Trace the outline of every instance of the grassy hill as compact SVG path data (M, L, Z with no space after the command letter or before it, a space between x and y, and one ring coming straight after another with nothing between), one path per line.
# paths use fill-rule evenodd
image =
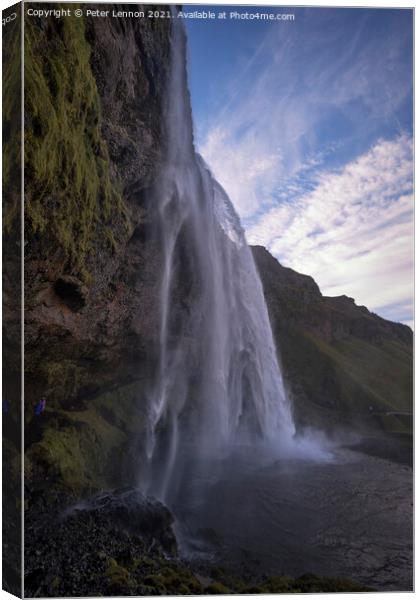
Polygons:
M405 434L412 432L413 390L413 335L409 326L390 322L368 311L366 307L356 305L352 297L323 297L314 279L282 266L265 248L256 246L252 250L262 281L274 334L285 377L285 381L293 402L296 423L300 427L314 426L329 430L341 428L367 432L380 432Z

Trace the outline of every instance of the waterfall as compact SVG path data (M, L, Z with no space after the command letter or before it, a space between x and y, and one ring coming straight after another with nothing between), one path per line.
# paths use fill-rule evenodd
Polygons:
M183 473L210 459L218 459L251 448L253 453L275 451L294 437L294 425L281 374L261 283L239 219L227 194L215 180L203 160L194 150L192 122L185 61L185 34L180 20L173 19L170 79L166 112L167 148L165 165L154 194L154 200L158 214L157 233L163 256L160 293L159 361L154 385L149 396L149 417L146 451L149 468L146 477L149 492L166 501L175 492Z

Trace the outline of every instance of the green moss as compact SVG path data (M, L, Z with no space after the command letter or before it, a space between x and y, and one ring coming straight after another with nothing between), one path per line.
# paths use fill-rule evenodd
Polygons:
M51 589L54 590L58 590L60 586L61 582L61 579L58 577L54 577L54 578L51 583Z
M131 585L130 573L123 567L119 565L115 559L111 558L109 560L107 569L105 573L111 585L117 587L123 587Z
M124 433L112 426L94 410L90 410L77 412L55 411L48 421L44 429L42 439L29 449L27 454L30 461L44 465L50 475L58 484L75 492L90 489L99 489L109 484L109 464L114 455L126 440Z
M42 377L46 384L45 387L48 390L51 397L49 404L54 403L54 398L61 399L69 399L73 397L84 383L88 383L91 376L88 369L80 365L79 362L69 359L62 359L59 361L44 361L37 367L39 371L38 377Z
M161 576L158 574L148 574L144 579L144 584L150 588L158 591L163 594L167 591L163 583Z
M231 593L231 592L223 583L219 582L213 582L205 589L205 593L213 595L225 594L226 595Z
M114 251L118 246L114 231L127 231L128 221L118 182L111 181L108 151L101 134L101 111L99 95L90 65L90 47L86 40L83 19L61 19L48 24L49 31L39 28L34 19L27 19L25 30L25 151L26 194L25 215L27 229L35 236L47 235L53 238L60 249L81 272L86 257L103 242Z
M42 426L42 438L28 447L25 453L25 463L26 475L29 482L33 473L33 465L42 465L56 485L80 494L87 490L95 490L121 484L121 473L120 466L124 456L125 464L128 458L127 450L132 434L136 434L136 439L142 435L142 428L146 422L145 415L141 403L136 402L139 390L138 384L130 384L90 399L86 410L64 410L47 404L47 408L40 420L35 419L27 424L27 430L30 435L33 427Z
M109 464L114 458L113 453L117 451L125 441L123 433L111 425L93 410L87 410L79 412L58 411L53 414L59 418L51 418L44 430L42 439L29 450L29 458L47 467L49 472L60 486L65 487L75 492L90 489L99 489L108 484Z
M105 234L106 240L111 251L115 253L118 248L118 244L113 233L110 229L105 229Z
M179 589L179 593L183 594L183 590L188 590L187 593L192 594L198 594L202 593L202 587L200 583L196 577L188 571L184 570L181 577Z
M138 401L140 390L139 383L132 383L101 394L91 399L89 405L91 409L120 431L130 434L133 433L141 436L146 422L146 405Z
M200 594L203 590L201 585L193 573L179 564L180 563L172 564L170 567L166 566L156 571L157 564L152 565L153 571L144 577L142 581L148 588L159 594L168 594L185 595ZM163 561L163 564L169 565L168 561Z
M156 561L146 556L142 556L141 558L135 558L133 562L133 568L136 569L141 567L145 568L144 567L148 568L153 567L156 565Z

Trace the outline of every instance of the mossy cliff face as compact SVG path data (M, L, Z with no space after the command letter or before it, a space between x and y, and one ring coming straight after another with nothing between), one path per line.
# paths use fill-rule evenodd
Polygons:
M118 178L111 180L108 148L101 131L102 116L100 98L90 64L91 49L85 37L85 25L82 19L72 18L34 21L34 17L26 16L25 21L25 158L26 172L25 216L27 237L30 243L44 251L45 259L54 248L66 262L66 268L89 280L87 261L90 255L102 247L104 252L108 243L115 250L116 240L124 234L123 223L126 211L121 196ZM48 240L47 249L42 243Z
M265 248L256 246L252 250L262 281L270 318L286 381L293 403L294 414L298 427L318 427L332 431L338 428L345 428L367 433L380 432L402 434L412 432L412 348L413 338L411 329L404 325L387 321L355 304L354 300L345 296L331 298L322 296L318 286L312 278L281 266Z
M122 456L135 458L135 438L141 437L145 390L154 368L158 321L156 301L159 283L160 253L149 232L153 209L148 203L148 189L153 185L162 159L164 144L162 108L169 67L170 24L169 20L101 18L25 18L25 343L27 479L29 485L61 485L80 494L120 481L124 474L121 468ZM41 418L34 417L34 406L44 396L48 405ZM61 7L42 3L41 9ZM15 293L11 282L10 297Z

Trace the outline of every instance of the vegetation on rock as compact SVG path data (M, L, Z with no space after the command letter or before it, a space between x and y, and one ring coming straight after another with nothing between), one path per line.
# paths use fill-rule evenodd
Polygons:
M86 277L85 264L86 258L102 240L113 250L117 248L116 231L120 233L127 227L127 216L118 181L111 179L107 146L101 134L101 104L90 62L91 49L85 38L84 19L59 19L43 22L30 17L25 22L25 220L28 236L33 239L45 235L50 240L49 253L59 248L76 270Z
M129 477L131 460L135 469L137 457L136 452L136 440L142 437L142 428L146 423L144 408L141 403L136 402L139 392L139 383L133 383L96 396L90 399L87 407L70 410L48 407L42 416L34 418L28 427L27 442L27 450L25 454L25 474L28 491L32 485L49 493L54 489L64 490L71 496L81 497L96 491L124 484L124 476Z

